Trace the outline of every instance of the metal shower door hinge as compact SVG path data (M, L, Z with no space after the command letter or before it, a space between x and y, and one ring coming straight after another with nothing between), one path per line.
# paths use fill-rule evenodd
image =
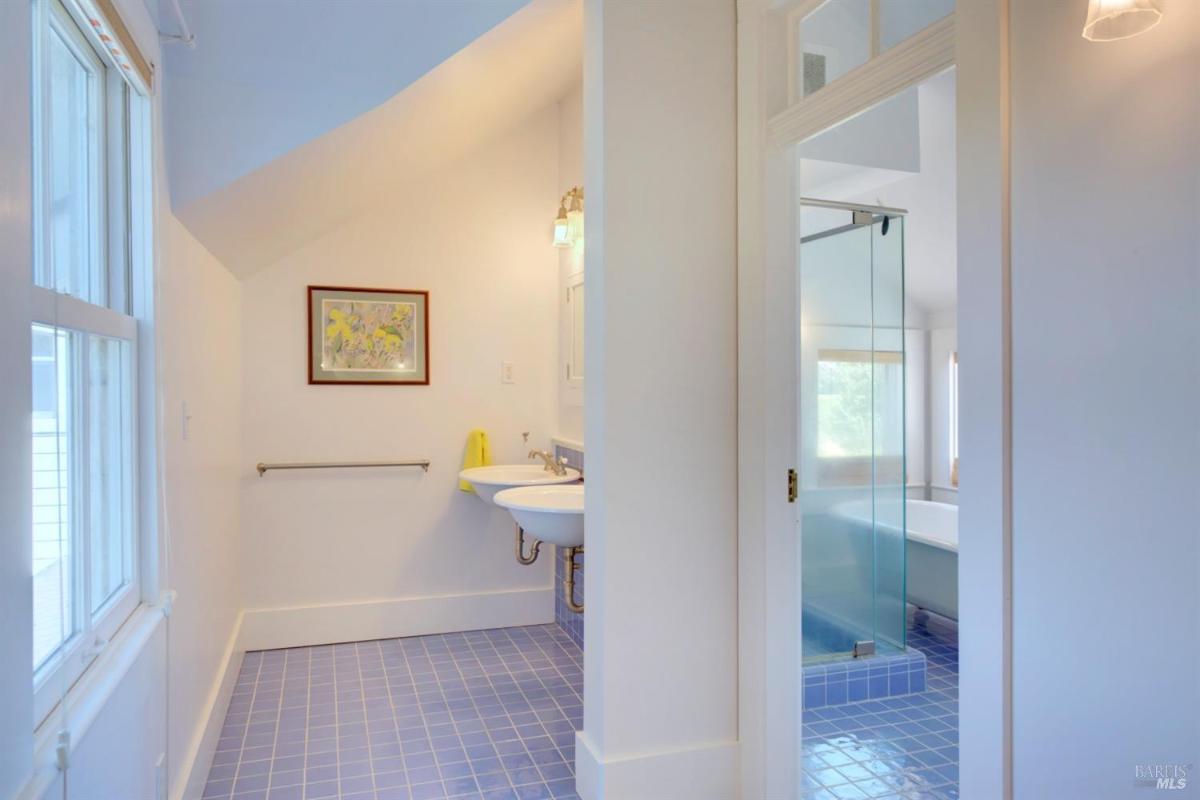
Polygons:
M787 482L787 495L789 503L793 503L797 500L798 486L798 476L795 469L788 469Z

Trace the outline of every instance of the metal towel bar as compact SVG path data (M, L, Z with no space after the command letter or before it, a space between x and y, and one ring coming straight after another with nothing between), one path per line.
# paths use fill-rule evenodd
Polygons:
M430 465L430 460L407 460L403 461L373 461L351 462L308 462L286 463L257 463L256 468L260 478L269 470L315 469L336 468L368 468L391 467L420 467L423 471L428 472Z

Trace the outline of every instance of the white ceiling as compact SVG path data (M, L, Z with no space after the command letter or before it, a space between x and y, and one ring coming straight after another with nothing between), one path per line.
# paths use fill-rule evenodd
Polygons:
M390 193L453 160L557 101L581 80L582 16L580 0L534 0L381 104L319 136L297 146L175 211L196 237L233 272L243 277L273 262L364 211L385 202ZM293 124L285 118L276 124Z
M193 50L176 44L164 48L166 83L164 106L166 150L173 206L179 209L384 102L524 5L525 0L188 0L180 0L197 45ZM178 27L168 0L159 0L158 15L162 29L172 32Z
M869 133L869 143L865 148L860 140L852 152L839 155L821 151L822 159L799 158L801 192L806 196L908 209L905 225L905 292L908 300L927 313L948 312L956 307L957 232L956 219L955 73L951 69L916 88L917 117L900 125L886 103L853 119L857 131ZM915 133L920 155L914 164L903 164L896 158L897 142L912 139ZM801 218L806 233L829 225L824 221L828 215L809 213Z

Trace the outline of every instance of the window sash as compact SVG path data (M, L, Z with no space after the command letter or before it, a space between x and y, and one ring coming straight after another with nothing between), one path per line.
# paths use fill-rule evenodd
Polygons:
M151 222L147 100L135 92L108 52L93 39L75 0L37 0L34 37L35 246L32 298L34 324L70 332L76 342L70 365L77 391L71 402L74 448L70 557L73 576L69 629L74 631L34 672L35 727L41 724L142 601L145 530L143 526L147 512L139 407L153 408L140 386L139 373L154 369L139 352L137 315L150 314ZM66 48L88 75L87 182L87 280L67 284L54 272L52 216L54 166L51 45ZM121 481L102 498L90 498L89 475L101 426L93 426L88 384L93 378L92 343L101 337L125 343L111 359L115 412L103 414L103 428L118 426L110 436L114 469L121 471ZM100 508L120 527L120 540L113 540L120 586L110 593L116 578L96 585L94 543L89 525ZM119 509L98 505L119 496Z

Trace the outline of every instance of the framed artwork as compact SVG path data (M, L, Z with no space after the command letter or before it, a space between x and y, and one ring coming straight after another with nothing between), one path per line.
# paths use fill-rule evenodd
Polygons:
M350 384L429 385L428 314L428 291L323 286L308 286L308 384Z

